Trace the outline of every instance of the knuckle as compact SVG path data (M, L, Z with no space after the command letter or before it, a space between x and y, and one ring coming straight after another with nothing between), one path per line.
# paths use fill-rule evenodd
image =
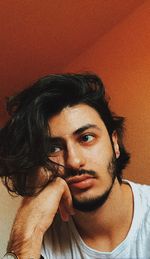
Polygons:
M57 177L56 181L59 186L63 188L67 187L66 186L66 184L65 180L61 179L63 178Z

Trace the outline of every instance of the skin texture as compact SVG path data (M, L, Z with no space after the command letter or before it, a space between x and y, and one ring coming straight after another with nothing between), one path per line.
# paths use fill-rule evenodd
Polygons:
M63 167L60 167L60 174L65 180L60 177L56 178L55 182L49 184L42 192L35 197L29 198L25 198L18 212L12 231L10 239L10 250L14 250L20 259L29 258L39 258L42 240L44 233L52 223L58 209L63 220L68 220L70 215L74 215L73 218L79 232L85 243L95 249L102 251L110 251L120 243L126 236L131 224L133 211L132 194L130 188L127 184L120 185L116 177L112 186L112 178L113 170L110 170L110 166L113 156L119 158L119 148L115 131L112 136L112 144L106 128L98 113L92 108L84 104L80 104L72 107L66 107L58 114L52 117L49 121L50 133L53 140L59 140L59 144L50 152L50 159L68 168L76 170L94 170L94 176L86 174L82 175L67 175ZM72 195L79 203L84 203L88 200L103 196L111 187L111 191L109 197L102 206L91 212L85 212L73 209L72 202ZM122 224L123 220L126 223Z

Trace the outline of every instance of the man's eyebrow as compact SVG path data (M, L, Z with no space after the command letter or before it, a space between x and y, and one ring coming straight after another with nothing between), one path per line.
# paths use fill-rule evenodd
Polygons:
M78 135L82 133L83 132L88 129L93 128L100 130L100 129L97 125L93 124L87 124L79 128L73 132L73 135Z

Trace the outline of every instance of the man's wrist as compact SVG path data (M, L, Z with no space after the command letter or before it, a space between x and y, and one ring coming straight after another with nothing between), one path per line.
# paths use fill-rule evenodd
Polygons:
M19 259L19 257L13 252L7 252L3 257L2 259ZM39 259L44 259L44 258L41 254ZM31 259L32 259L32 258L31 257Z
M40 257L41 247L43 238L43 234L42 233L38 231L34 233L33 234L31 238L26 238L21 234L17 233L17 231L11 235L11 238L9 242L7 252L11 251L16 257L13 258L17 259L15 258L24 259L30 258L33 259L39 259Z
M19 257L12 251L13 252L8 252L4 255L2 259L19 259Z

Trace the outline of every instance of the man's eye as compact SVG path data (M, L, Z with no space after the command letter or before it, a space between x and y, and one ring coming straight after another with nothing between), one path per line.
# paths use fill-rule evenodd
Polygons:
M59 147L51 147L49 153L50 156L55 156L56 155L61 151L63 150Z
M81 142L91 142L94 138L94 136L92 135L84 135L82 136L81 137Z

